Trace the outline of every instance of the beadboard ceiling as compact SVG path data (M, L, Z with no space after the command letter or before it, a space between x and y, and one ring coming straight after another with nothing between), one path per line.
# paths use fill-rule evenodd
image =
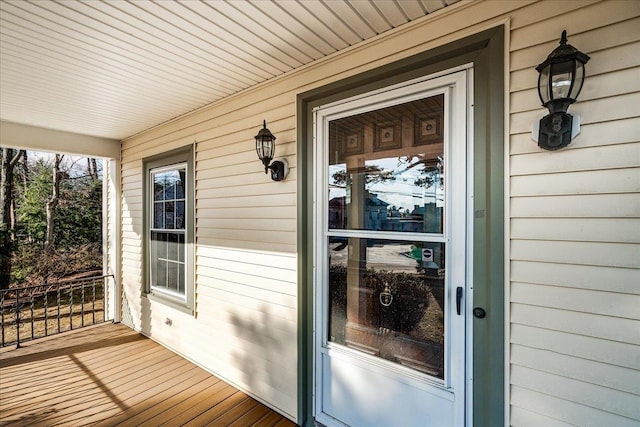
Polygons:
M107 138L122 139L297 68L436 11L459 0L272 0L98 1L0 0L0 120Z

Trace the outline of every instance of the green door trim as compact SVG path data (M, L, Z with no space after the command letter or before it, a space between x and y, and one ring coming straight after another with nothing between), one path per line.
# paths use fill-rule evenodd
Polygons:
M313 226L313 108L325 104L469 63L474 63L474 177L473 261L474 305L485 309L488 315L483 319L473 318L473 425L478 426L503 425L505 412L504 351L504 145L504 28L500 26L416 55L298 95L297 100L297 159L298 181L297 185L298 275L298 425L313 426L313 264L314 233Z

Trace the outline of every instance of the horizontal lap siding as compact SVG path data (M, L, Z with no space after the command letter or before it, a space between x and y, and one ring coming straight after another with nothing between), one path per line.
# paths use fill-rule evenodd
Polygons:
M398 31L395 37L383 37L342 54L335 55L314 66L308 67L234 96L124 141L122 168L123 209L122 228L124 305L134 325L155 339L293 418L297 417L297 358L298 308L297 235L296 98L297 94L437 46L465 35L457 31L476 32L484 28L484 21L502 13L522 7L527 1L494 2L480 8L460 7L454 20L446 19L447 12L429 22L430 32L417 25L408 31ZM142 256L142 204L141 175L143 158L189 144L195 144L196 228L196 317L185 315L160 304L140 297ZM277 139L276 157L286 158L291 169L285 182L275 183L267 176L255 153L254 138L264 119ZM172 320L171 326L164 323L167 318Z
M568 2L491 1L460 4L407 30L400 29L391 37L381 37L236 95L123 142L122 157L122 278L126 308L134 326L293 418L297 417L297 238L296 95L432 48L510 20L509 73L508 207L510 310L510 423L514 425L633 425L638 412L629 402L639 398L637 373L640 368L638 264L640 236L639 170L640 74L640 2L590 1ZM140 297L142 256L142 158L195 143L196 229L196 316L189 316ZM537 103L535 68L557 44L559 33L566 27L570 42L593 57L587 65L587 78L579 101L569 110L582 116L581 133L568 148L553 153L541 151L531 139L531 124L546 112ZM286 158L291 168L288 178L279 184L269 180L256 157L253 139L264 119L277 138L276 156Z
M297 342L296 209L296 168L294 131L295 96L279 97L277 106L271 100L262 103L268 112L257 106L254 116L245 117L246 109L216 116L216 111L209 112L210 116L187 125L178 122L167 128L166 133L142 142L137 138L123 145L123 187L125 204L129 194L131 201L122 222L124 287L135 326L162 343L212 371L292 418L296 417L297 395ZM196 314L191 316L173 310L157 302L140 298L142 233L141 175L143 158L180 146L195 143L195 170L196 209L195 288ZM253 138L264 118L277 138L276 156L288 159L291 171L284 183L275 183L266 175L256 156ZM173 321L171 326L164 324L167 317Z
M559 425L637 425L640 420L640 237L640 81L640 2L562 2L563 13L542 21L513 17L511 34L509 198L510 268L510 424L520 426ZM566 149L556 152L544 152L531 139L531 124L547 112L539 107L536 88L537 74L534 69L557 44L557 39L562 29L567 29L569 42L591 56L583 89L578 102L570 107L570 112L580 114L582 121L581 132ZM543 2L530 6L531 10L555 9L556 2Z

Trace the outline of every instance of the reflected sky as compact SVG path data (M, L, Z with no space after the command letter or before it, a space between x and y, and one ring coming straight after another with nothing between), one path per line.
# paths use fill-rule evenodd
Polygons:
M413 207L435 202L438 207L443 207L444 201L444 189L440 184L441 173L426 170L426 165L421 162L412 167L418 161L417 156L411 159L394 157L366 161L365 165L369 168L376 168L384 172L379 175L384 175L386 179L372 180L366 184L366 189L371 193L376 194L379 199L399 209L411 211ZM329 200L347 196L345 184L336 179L336 175L343 175L346 169L346 163L329 165ZM435 177L435 183L429 186L419 183L427 176Z

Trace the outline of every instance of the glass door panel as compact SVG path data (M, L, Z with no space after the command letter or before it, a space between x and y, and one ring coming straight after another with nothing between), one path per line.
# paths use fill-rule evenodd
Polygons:
M445 97L441 94L328 121L329 150L326 183L328 190L327 210L328 290L327 343L336 344L408 367L441 380L445 379L445 231L446 205L444 112ZM360 231L366 231L369 236L360 236ZM411 241L404 237L412 233Z
M328 184L329 194L328 207L329 229L342 229L443 234L444 230L445 187L444 176L444 94L330 121L329 126L329 139Z
M343 238L331 237L328 242L329 254L329 334L328 341L406 366L440 379L444 379L444 273L445 257L445 245L441 243L415 242L400 240L386 240L362 238Z

